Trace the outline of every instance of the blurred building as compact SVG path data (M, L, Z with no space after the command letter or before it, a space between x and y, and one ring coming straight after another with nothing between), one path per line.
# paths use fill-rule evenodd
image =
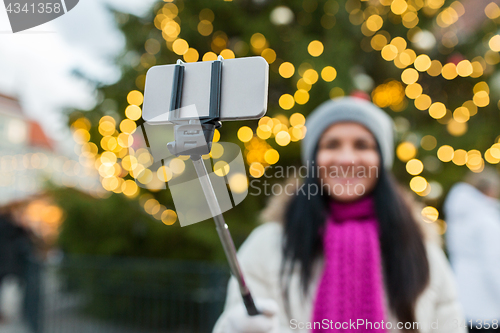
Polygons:
M42 190L44 182L48 175L45 170L54 154L53 145L38 123L26 117L19 102L16 98L9 96L0 93L0 206L13 201L19 201L38 193Z
M25 115L19 101L14 97L0 93L0 208L8 209L15 212L21 223L32 230L34 234L50 243L55 239L59 225L62 221L63 211L53 203L51 197L46 194L44 190L49 183L56 186L74 187L93 195L98 195L104 192L98 178L97 172L93 166L93 161L89 164L87 160L78 160L76 154L72 157L58 152L54 144L44 131L40 124ZM75 151L81 151L81 144L75 144Z

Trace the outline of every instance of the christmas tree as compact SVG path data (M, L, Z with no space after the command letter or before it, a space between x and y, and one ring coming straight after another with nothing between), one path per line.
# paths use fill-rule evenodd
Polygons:
M317 105L329 98L351 95L370 99L394 118L398 135L397 156L394 171L400 182L420 197L427 205L421 212L428 222L435 222L443 233L447 226L438 212L446 191L469 170L479 172L487 165L497 166L500 161L500 115L497 103L500 81L496 68L500 60L500 36L496 34L500 20L500 7L491 1L397 0L293 0L286 2L266 0L189 0L157 1L146 18L115 12L116 22L126 39L126 47L117 60L123 74L116 84L98 87L99 104L91 111L76 110L71 114L70 124L80 145L80 162L94 165L107 196L124 196L139 203L147 214L168 226L164 235L175 233L177 217L169 191L147 190L156 173L137 177L145 168L137 157L129 154L140 122L146 73L151 66L175 63L179 59L188 62L215 60L221 54L225 59L260 55L270 64L268 113L259 121L227 122L216 133L214 141L238 142L243 150L249 180L262 178L268 166L300 165L299 151L300 141L306 133L305 118ZM225 214L238 244L255 224L257 213L268 199L263 196L248 196L244 202ZM211 245L218 241L211 223L201 223L185 236Z

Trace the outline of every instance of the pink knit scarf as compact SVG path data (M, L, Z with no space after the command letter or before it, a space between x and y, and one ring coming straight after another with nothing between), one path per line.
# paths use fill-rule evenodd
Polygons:
M324 323L328 321L327 329L324 325L317 325L311 332L319 332L330 331L336 328L343 331L370 332L374 331L378 332L385 331L379 326L383 319L385 328L385 312L383 298L383 285L382 270L378 223L376 216L373 197L368 195L354 202L343 203L331 201L330 206L331 212L323 232L323 243L325 262L323 273L317 290L312 321ZM365 325L353 327L352 323L360 323L362 319Z

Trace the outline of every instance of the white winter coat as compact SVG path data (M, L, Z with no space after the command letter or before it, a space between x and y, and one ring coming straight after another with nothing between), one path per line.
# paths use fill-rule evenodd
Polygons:
M462 302L467 320L482 321L500 320L500 203L496 200L485 195L474 187L466 183L458 183L450 190L444 206L448 227L446 238L451 264L457 277L459 298Z
M313 275L308 294L305 299L300 299L300 274L298 268L290 278L290 298L291 318L286 317L284 301L279 280L279 272L282 255L281 248L282 224L278 222L267 222L255 228L238 251L238 257L247 283L254 298L272 298L277 302L280 308L279 314L281 333L302 332L311 332L306 329L299 329L299 324L305 325L311 321L315 293L322 271L323 259L319 258L315 263L313 270ZM426 246L430 269L430 283L418 299L416 306L416 319L419 324L419 331L423 333L432 332L466 332L462 310L457 298L455 280L448 262L439 244L429 236L426 242ZM227 316L228 310L243 302L235 278L231 277L228 287L225 308L214 328L213 333L234 333L227 330ZM391 321L393 327L391 331L398 332L397 326L398 322L390 312L386 317ZM386 297L386 310L388 308Z

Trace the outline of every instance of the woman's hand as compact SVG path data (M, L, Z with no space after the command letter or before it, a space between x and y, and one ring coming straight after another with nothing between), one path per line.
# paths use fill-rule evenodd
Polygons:
M254 316L249 316L243 303L234 308L229 312L227 316L229 332L234 333L279 333L279 321L278 314L279 308L277 303L272 299L255 299L255 303L257 308L262 314Z

